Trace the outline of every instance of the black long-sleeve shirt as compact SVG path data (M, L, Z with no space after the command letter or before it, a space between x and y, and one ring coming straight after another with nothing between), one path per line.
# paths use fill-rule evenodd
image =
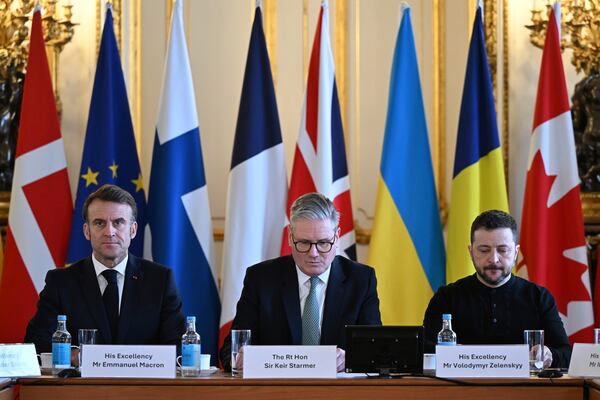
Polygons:
M524 329L544 329L544 344L551 350L553 357L552 367L568 367L571 354L571 348L562 322L559 316L554 298L547 289L514 275L503 285L497 288L491 288L481 283L474 274L440 288L430 301L424 317L425 335L425 351L433 353L442 322L442 314L452 314L452 329L457 335L457 343L462 344L517 344L524 343Z

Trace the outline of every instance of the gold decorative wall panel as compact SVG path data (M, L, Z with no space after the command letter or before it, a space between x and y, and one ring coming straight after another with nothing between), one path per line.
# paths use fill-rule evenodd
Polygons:
M448 207L445 192L445 186L446 123L446 106L445 102L446 94L446 79L445 60L446 56L445 45L445 16L446 0L434 0L433 9L433 110L433 124L432 159L441 215L443 225L446 221L448 212Z

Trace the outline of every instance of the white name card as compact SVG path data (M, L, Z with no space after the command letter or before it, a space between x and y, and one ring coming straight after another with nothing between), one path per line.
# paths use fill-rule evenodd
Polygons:
M40 376L41 375L34 344L0 344L0 377L13 377L36 376Z
M248 378L335 378L337 370L336 365L336 346L244 346L243 377Z
M600 377L600 345L589 344L585 343L574 343L568 372L569 376L578 377Z
M111 377L134 378L176 378L176 350L175 345L83 345L82 350L81 377Z
M451 378L484 377L495 378L529 378L529 354L527 345L470 345L448 346L436 346L436 376Z

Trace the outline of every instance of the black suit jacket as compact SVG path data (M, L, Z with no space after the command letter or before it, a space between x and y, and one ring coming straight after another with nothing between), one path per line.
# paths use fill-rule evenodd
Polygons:
M118 337L112 338L97 278L91 257L81 260L66 268L52 270L47 273L44 288L40 294L36 313L29 323L26 331L25 342L34 343L38 352L51 352L51 337L57 326L56 316L64 313L67 317L67 330L72 334L72 344L78 344L77 329L88 328L98 328L97 344L178 344L185 329L185 318L182 312L182 302L177 290L172 272L169 268L141 259L129 254L126 270L120 310Z
M292 256L285 256L260 263L247 269L241 296L237 304L236 315L232 324L232 329L250 329L252 333L252 345L300 345L302 340L302 327L297 270ZM330 275L326 290L320 345L335 345L344 349L346 345L345 325L381 325L375 273L374 269L337 255L332 262ZM226 369L230 368L231 352L231 339L229 334L220 352L221 363Z

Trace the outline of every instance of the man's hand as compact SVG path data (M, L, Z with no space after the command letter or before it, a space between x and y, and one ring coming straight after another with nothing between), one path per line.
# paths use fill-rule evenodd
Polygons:
M540 360L539 352L543 350L541 359L542 361L542 368L548 368L552 365L553 359L552 353L550 349L545 345L542 350L540 345L536 345L531 348L530 353L530 359L533 360ZM540 367L536 365L538 368ZM539 362L537 361L536 364Z
M548 368L552 365L553 359L552 353L550 349L546 346L544 346L543 355L543 368Z
M344 372L345 370L345 350L344 350L340 348L336 348L336 358L337 372Z

